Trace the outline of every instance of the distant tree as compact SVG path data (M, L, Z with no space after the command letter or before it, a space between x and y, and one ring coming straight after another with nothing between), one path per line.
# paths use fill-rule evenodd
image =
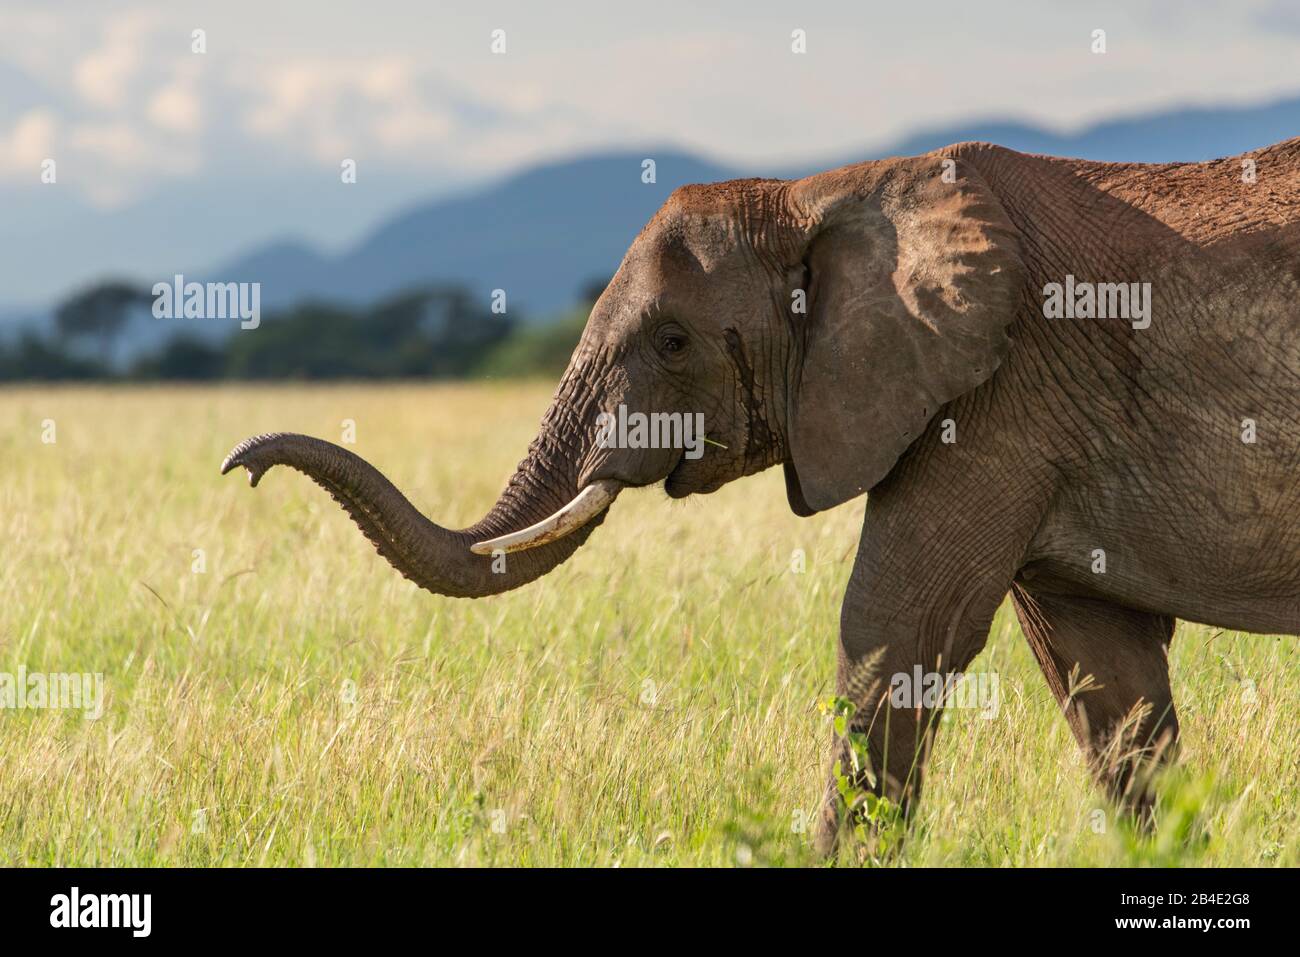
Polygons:
M306 302L280 313L265 317L256 331L231 334L226 346L226 371L230 377L242 379L320 379L340 377L369 377L363 346L354 331L359 319L358 314L346 307L322 302Z
M226 372L236 378L293 378L304 379L347 378L452 378L465 376L495 345L510 335L515 325L510 317L492 314L460 287L446 286L404 292L363 311L335 304L305 302L282 314L267 317L255 333L232 335L227 350Z
M147 303L152 299L144 290L124 281L105 281L97 284L75 294L58 306L55 313L56 327L60 334L71 339L92 338L97 340L102 360L107 361L112 345L126 323L132 309Z
M31 332L24 332L15 342L0 350L0 381L28 381L91 380L105 377L108 371L103 364L96 361L71 358L39 336Z
M557 375L565 367L586 322L589 302L548 323L522 324L516 314L495 314L462 286L444 285L409 290L364 309L333 302L304 302L292 308L267 314L256 331L238 331L219 343L186 336L171 339L157 351L133 364L126 378L182 380L247 379L259 380L508 377ZM24 336L0 348L0 380L37 379L98 379L121 373L110 366L111 346L133 309L151 298L126 283L104 283L71 297L56 310L57 337ZM66 348L69 341L89 337L98 340L101 354L91 357ZM598 296L605 284L592 281L585 295Z
M138 363L132 371L132 377L139 379L159 379L185 381L202 381L220 378L225 370L226 358L219 348L193 337L181 336L170 340L160 352Z
M380 306L369 321L382 323L386 314L395 304L419 314L419 338L410 344L420 343L426 351L421 372L434 377L457 377L466 375L497 344L509 337L518 325L512 315L495 313L485 308L463 288L443 286L422 290Z

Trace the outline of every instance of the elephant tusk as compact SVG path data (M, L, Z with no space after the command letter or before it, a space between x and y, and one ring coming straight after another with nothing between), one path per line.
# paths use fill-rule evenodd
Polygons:
M573 500L547 518L525 529L492 539L473 544L470 550L476 554L488 555L497 551L512 552L540 546L560 539L582 527L611 504L621 489L623 484L613 479L601 479L583 488Z

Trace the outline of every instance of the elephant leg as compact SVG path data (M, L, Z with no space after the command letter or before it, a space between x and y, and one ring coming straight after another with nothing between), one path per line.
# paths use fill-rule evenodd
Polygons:
M848 819L847 803L871 793L892 799L908 816L920 794L925 766L945 703L917 695L916 675L942 677L965 671L986 643L993 618L1006 595L1041 518L1045 493L1025 480L1030 469L1001 468L996 454L973 460L947 449L913 457L897 477L871 491L862 537L841 612L836 705L852 714L832 736L830 771L815 835L816 848L823 854L833 853ZM1011 479L1027 484L1009 488ZM991 473L980 466L993 462Z
M1097 778L1114 801L1149 824L1153 800L1149 773L1173 755L1177 742L1178 724L1169 683L1167 654L1176 622L1171 617L1136 611L1103 600L1032 592L1018 583L1013 589L1013 599L1022 628L1042 670Z
M952 621L950 628L937 628L924 638L881 625L876 617L866 611L872 597L868 589L850 589L842 613L840 654L837 672L837 700L851 708L847 735L833 734L829 775L816 840L817 849L825 855L835 851L842 828L849 823L842 786L846 783L853 791L886 797L898 805L903 815L908 817L920 795L925 768L944 707L943 701L926 702L916 676L946 675L964 671L986 643L992 617L1006 590L1006 582L991 586ZM907 694L894 693L892 688L906 686Z

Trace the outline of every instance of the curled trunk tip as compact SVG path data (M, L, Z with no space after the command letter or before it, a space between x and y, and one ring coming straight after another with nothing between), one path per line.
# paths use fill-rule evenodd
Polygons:
M256 487L265 471L276 462L266 460L269 447L282 440L293 439L308 439L308 436L300 436L289 433L268 433L252 437L240 443L226 456L221 465L220 474L225 475L235 468L241 466L245 467L248 474L250 486Z

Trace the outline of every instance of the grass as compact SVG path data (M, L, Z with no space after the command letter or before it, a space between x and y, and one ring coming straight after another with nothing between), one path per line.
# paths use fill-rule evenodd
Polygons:
M832 692L838 608L864 506L861 501L807 521L790 515L776 471L731 485L715 495L671 504L658 489L625 494L593 541L547 579L510 595L472 603L419 593L382 562L329 497L297 473L275 470L256 491L216 468L232 444L256 432L285 428L339 440L344 418L356 422L356 447L442 524L467 525L489 506L526 445L551 391L543 384L379 387L12 389L0 394L0 542L0 671L103 672L107 689L102 720L60 710L0 710L0 865L709 865L815 863L799 827L821 794L829 726L816 704ZM999 673L1003 700L996 719L956 710L946 716L922 809L909 839L888 862L912 865L1296 865L1300 675L1296 641L1181 625L1173 649L1174 684L1184 732L1181 766L1164 782L1165 805L1156 837L1139 840L1111 815L1093 785L1007 606L977 667ZM806 571L791 571L793 550L804 550ZM56 442L42 443L43 420L53 420Z

